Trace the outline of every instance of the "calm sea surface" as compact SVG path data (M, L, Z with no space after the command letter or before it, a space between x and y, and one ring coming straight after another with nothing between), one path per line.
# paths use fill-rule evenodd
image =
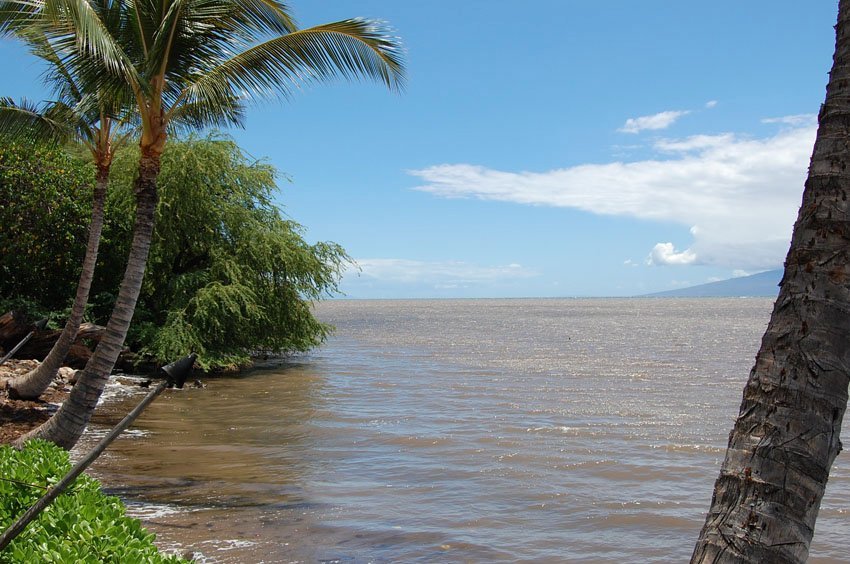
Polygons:
M98 461L95 471L111 492L124 497L166 548L192 549L205 562L495 562L499 561L686 562L703 520L745 382L771 311L771 299L615 299L533 300L337 301L320 304L318 317L337 326L337 334L313 354L234 378L208 379L206 388L169 392L158 399L131 430ZM833 469L813 540L811 562L850 562L850 470L845 452ZM111 398L83 449L136 402L143 390L129 387Z

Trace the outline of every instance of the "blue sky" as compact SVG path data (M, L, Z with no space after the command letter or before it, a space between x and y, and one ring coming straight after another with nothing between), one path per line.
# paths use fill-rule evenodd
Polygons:
M310 86L287 102L260 103L250 110L246 128L231 133L250 154L267 159L292 181L281 180L279 203L289 216L306 226L308 239L340 242L360 265L345 275L342 287L351 298L581 296L630 296L778 268L783 262L799 202L832 56L837 3L832 0L715 1L711 2L534 0L523 3L487 0L413 2L336 0L291 3L302 27L357 16L389 21L406 46L409 80L403 93L393 95L377 84L340 82ZM44 99L37 64L15 43L0 40L1 95Z

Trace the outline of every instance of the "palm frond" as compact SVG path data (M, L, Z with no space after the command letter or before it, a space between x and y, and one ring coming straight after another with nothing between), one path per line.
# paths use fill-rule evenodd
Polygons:
M43 2L39 0L0 0L0 37L5 37L17 34L31 24L34 19L41 13Z
M379 23L358 18L323 25L301 30L260 43L201 73L184 88L181 97L189 101L203 99L212 100L221 98L224 92L232 89L250 95L266 96L276 92L288 97L299 85L311 82L328 80L340 76L350 79L369 78L383 83L392 90L401 90L405 77L400 40L392 35Z
M72 126L76 121L73 111L63 104L47 103L41 107L24 99L17 103L7 97L1 97L0 102L0 136L7 139L37 141L59 144L74 138L76 128Z
M78 75L88 74L92 83L97 76L105 78L109 75L123 80L136 87L140 87L141 81L131 60L127 55L90 0L44 0L43 19L38 23L39 29L52 43L56 52L61 54L64 64L75 69Z
M169 121L172 133L183 134L207 128L244 127L244 102L232 94L221 99L209 100L201 99L184 102L173 109Z
M237 0L238 9L230 12L240 20L240 25L246 30L251 30L262 33L268 33L276 35L293 32L298 28L288 8L284 3L275 0Z
M31 53L49 63L48 69L45 74L45 82L59 94L60 98L69 100L71 104L76 103L82 98L82 94L73 75L63 62L61 57L47 38L36 26L21 30L18 35L30 46Z

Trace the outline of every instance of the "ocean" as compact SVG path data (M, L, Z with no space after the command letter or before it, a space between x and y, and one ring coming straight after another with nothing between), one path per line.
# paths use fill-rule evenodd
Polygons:
M193 551L202 562L679 562L688 560L706 512L744 386L771 311L772 299L580 299L329 301L319 304L316 315L338 328L325 345L307 355L269 363L241 376L206 379L206 387L171 391L160 397L93 467L109 492L122 497L167 550ZM833 467L812 543L810 563L847 562L850 471L843 453ZM112 387L113 392L79 449L85 449L139 400L144 390Z

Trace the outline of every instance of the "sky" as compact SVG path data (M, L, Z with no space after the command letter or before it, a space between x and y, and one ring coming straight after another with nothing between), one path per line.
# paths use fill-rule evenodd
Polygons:
M274 165L280 171L278 202L285 214L304 226L306 240L339 242L357 262L343 276L341 287L347 298L412 298L633 296L781 268L801 197L832 58L837 2L833 0L715 0L709 3L660 0L531 0L521 3L498 0L365 0L299 1L290 3L302 28L356 16L385 21L404 42L408 78L403 92L393 93L377 83L340 80L303 88L289 100L260 102L249 109L245 129L229 131L245 151ZM13 40L0 39L0 95L41 100L49 97L40 80L41 66Z

